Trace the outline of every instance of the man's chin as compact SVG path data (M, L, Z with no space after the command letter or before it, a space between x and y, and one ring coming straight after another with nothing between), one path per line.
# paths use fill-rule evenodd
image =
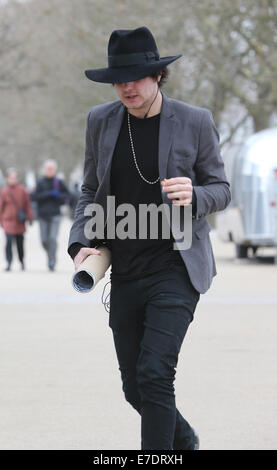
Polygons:
M140 109L142 106L142 104L140 100L136 99L134 100L124 100L124 102L123 102L125 106L129 109Z

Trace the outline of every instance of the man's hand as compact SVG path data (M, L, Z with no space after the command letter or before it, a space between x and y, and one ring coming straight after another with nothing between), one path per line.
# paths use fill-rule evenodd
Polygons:
M167 197L175 200L171 201L176 205L183 206L188 205L192 203L192 198L193 188L191 179L187 177L174 177L161 182L163 191L168 192Z
M49 191L49 195L54 198L57 199L59 199L61 197L61 193L57 190L53 189Z
M95 248L91 248L83 247L83 249L82 247L76 256L75 256L74 260L75 270L77 270L80 264L90 255L95 255L93 254L100 255L102 254L101 251Z

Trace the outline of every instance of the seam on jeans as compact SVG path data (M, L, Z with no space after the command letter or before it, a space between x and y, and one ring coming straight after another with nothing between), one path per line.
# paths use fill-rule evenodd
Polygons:
M144 326L145 326L150 329L156 331L160 332L168 336L172 336L171 337L175 336L175 334L171 332L155 327L154 327L150 325L146 322L144 322Z
M188 314L192 317L197 305L197 301L195 305L191 306L190 302L189 304L182 296L183 303L182 301L182 305L180 304L177 306L181 309L178 311L176 310L174 313L175 318L177 316L184 321L188 320L187 319L187 315L184 314L184 311L190 313ZM161 309L163 308L160 305ZM171 313L172 312L168 313L171 314ZM144 324L145 326L145 323Z
M162 362L168 366L175 367L176 367L176 363L172 363L168 361L165 360L165 356L163 356L158 352L154 350L151 349L143 344L143 341L141 344L141 349L142 349L153 354L157 356L161 361ZM166 353L169 354L174 354L172 353Z

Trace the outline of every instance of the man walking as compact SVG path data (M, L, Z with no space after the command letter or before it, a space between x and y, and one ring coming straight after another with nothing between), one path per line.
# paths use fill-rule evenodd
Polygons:
M210 227L204 216L225 208L230 201L230 192L218 143L218 134L210 111L169 98L160 90L168 74L167 66L181 55L161 58L152 34L145 26L134 30L116 30L111 35L108 46L108 68L85 71L89 80L114 84L119 100L93 107L88 114L86 136L86 150L83 185L70 234L68 251L77 267L90 254L101 254L97 248L102 243L110 247L112 260L109 325L112 331L125 398L141 416L141 449L197 449L199 445L198 436L176 407L174 388L175 371L181 346L188 327L192 320L200 295L208 290L216 271L209 233ZM160 225L157 239L108 237L89 240L85 228L89 216L84 216L84 209L91 203L100 204L107 215L107 197L114 194L116 209L120 204L129 203L137 210L141 204L167 205L172 210L174 205L183 209L183 224L186 225L185 209L192 207L192 242L189 249L175 249L173 227L169 237L163 238ZM115 222L121 220L117 214Z
M13 257L12 250L13 241L16 242L17 251L22 270L25 270L24 257L24 234L26 230L25 222L28 220L31 224L33 219L33 214L31 204L30 197L25 187L18 183L18 174L16 169L10 168L7 172L7 185L2 188L0 195L0 222L4 230L6 237L6 249L5 249L7 264L5 271L10 271Z
M48 264L49 271L54 271L56 262L57 239L61 217L60 208L66 201L67 197L69 197L69 192L63 181L56 177L57 165L54 160L49 159L44 164L44 175L38 182L35 190L32 194L32 200L37 202L37 207L38 219L40 227L40 231L41 243L47 254Z

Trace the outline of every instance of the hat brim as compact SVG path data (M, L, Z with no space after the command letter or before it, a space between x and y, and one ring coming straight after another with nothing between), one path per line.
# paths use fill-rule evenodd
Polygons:
M150 75L155 72L161 70L174 61L181 57L183 55L176 55L178 56L173 56L161 58L159 61L151 62L145 64L116 67L103 68L99 69L85 70L85 74L87 78L91 80L96 82L107 83L122 83L126 82L133 81L143 78Z

